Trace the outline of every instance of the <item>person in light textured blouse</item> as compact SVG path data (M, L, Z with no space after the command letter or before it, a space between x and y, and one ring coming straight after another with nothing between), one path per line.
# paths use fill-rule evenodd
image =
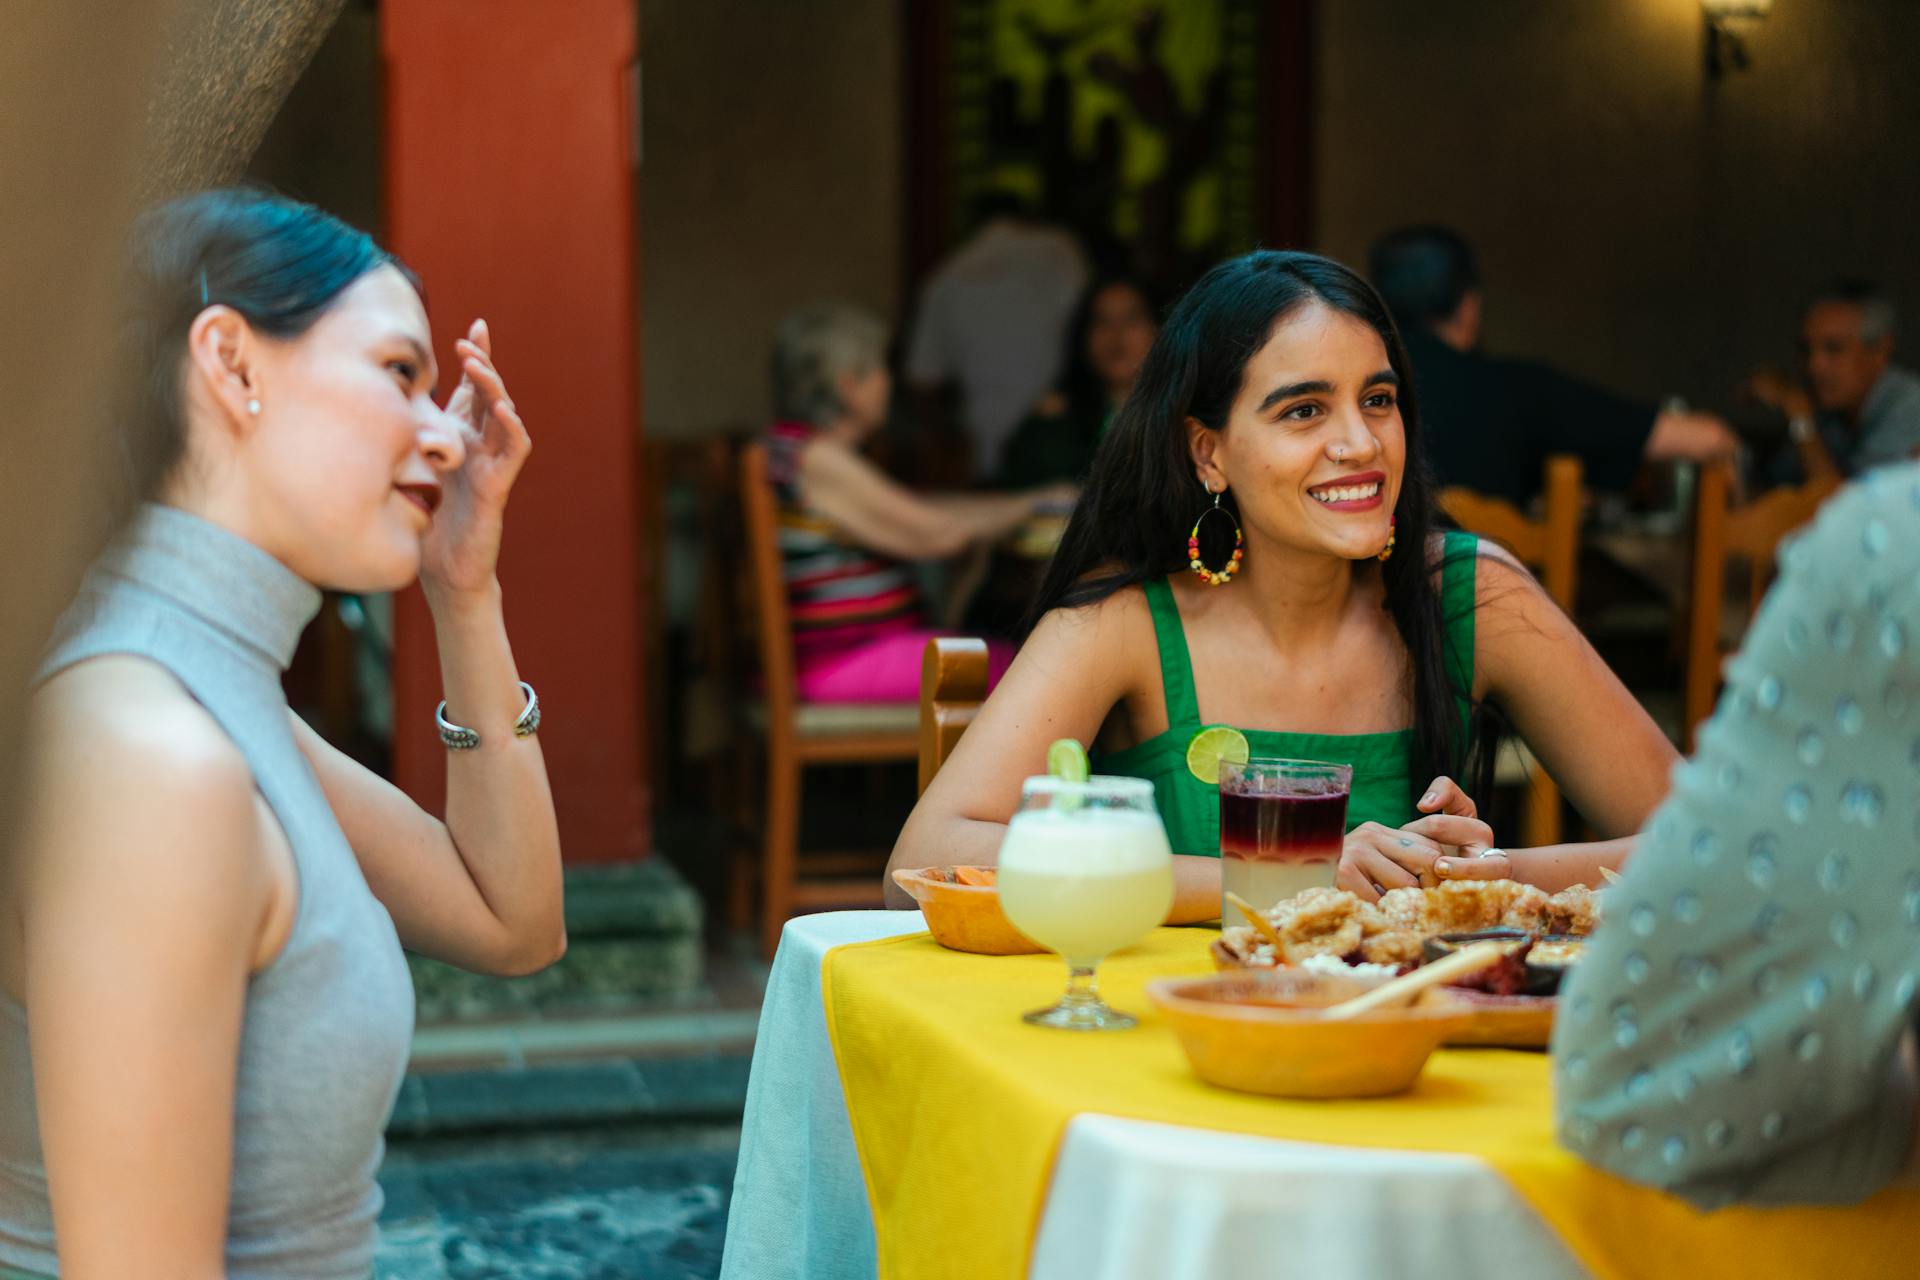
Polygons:
M1811 528L1785 545L1780 579L1763 604L1717 709L1607 900L1607 917L1565 994L1553 1044L1560 1140L1587 1160L1632 1180L1664 1188L1699 1204L1859 1201L1900 1175L1913 1139L1916 1086L1913 1058L1915 996L1920 990L1920 523L1920 465L1878 470L1830 502Z

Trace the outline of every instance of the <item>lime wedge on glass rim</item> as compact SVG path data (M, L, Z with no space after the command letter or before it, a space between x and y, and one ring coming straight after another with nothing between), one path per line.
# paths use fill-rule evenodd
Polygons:
M1202 729L1190 739L1186 753L1186 764L1192 774L1204 783L1217 786L1220 780L1220 766L1226 762L1245 764L1250 756L1248 740L1239 730L1226 726L1216 726Z
M1069 738L1054 741L1048 748L1046 762L1048 775L1069 782L1086 783L1090 776L1090 764L1086 750L1078 740Z

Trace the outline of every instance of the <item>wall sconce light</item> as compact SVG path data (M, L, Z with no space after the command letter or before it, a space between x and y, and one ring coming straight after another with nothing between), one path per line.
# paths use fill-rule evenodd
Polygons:
M1701 0L1705 26L1705 60L1709 80L1718 80L1729 70L1746 70L1750 65L1746 47L1746 34L1770 13L1773 0Z

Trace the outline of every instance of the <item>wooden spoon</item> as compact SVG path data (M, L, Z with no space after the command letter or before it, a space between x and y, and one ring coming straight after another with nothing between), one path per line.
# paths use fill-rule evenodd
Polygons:
M1459 949L1441 960L1413 971L1363 994L1327 1008L1322 1015L1327 1020L1344 1020L1382 1008L1404 1003L1428 988L1489 967L1512 953L1522 943L1517 941L1483 940Z

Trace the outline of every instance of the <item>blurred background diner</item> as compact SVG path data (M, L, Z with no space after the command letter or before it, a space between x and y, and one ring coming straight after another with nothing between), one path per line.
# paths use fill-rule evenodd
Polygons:
M272 9L327 32L291 50L239 41L199 85L252 86L272 118L244 173L368 229L424 275L436 334L456 315L488 314L542 444L522 483L501 575L518 661L539 686L569 883L569 957L537 979L480 983L417 961L420 1031L388 1176L394 1277L431 1276L450 1251L516 1268L511 1232L482 1220L505 1186L575 1214L584 1179L682 1244L646 1274L715 1274L749 1049L771 949L791 914L880 903L879 871L923 783L923 640L935 632L985 640L989 676L1011 650L1082 480L1170 305L1212 264L1255 247L1313 249L1365 273L1386 296L1408 348L1442 509L1457 523L1513 548L1678 748L1689 749L1775 570L1775 550L1847 483L1920 451L1920 382L1902 326L1920 315L1920 169L1910 162L1920 8L1901 0L1691 0L1435 5L1415 0L591 0L555 6L403 0L175 0L217 30ZM288 673L289 700L325 737L433 807L445 763L429 715L440 688L425 604L410 594L329 597ZM1479 808L1497 836L1585 839L1590 823L1517 748ZM84 486L29 447L20 457L63 482L8 517L16 530L57 530L69 579L91 534L51 496ZM460 1157L494 1188L438 1198L435 1147L501 1131L526 1147ZM603 1126L590 1160L526 1162L525 1151L578 1141L583 1119ZM38 303L8 322L31 353L66 321ZM150 61L202 54L149 33ZM655 1132L662 1115L701 1128L698 1142ZM948 726L984 691L959 680ZM98 148L48 129L31 147ZM199 110L175 89L155 118Z
M1147 286L1137 279L1117 272L1097 277L1083 292L1066 329L1057 381L1034 403L1005 446L999 466L999 483L1007 487L1080 480L1086 475L1096 449L1115 413L1130 393L1157 331L1158 306Z
M1738 447L1737 437L1721 418L1675 405L1659 408L1635 403L1568 376L1545 362L1493 359L1480 349L1487 304L1473 250L1457 232L1435 225L1392 231L1369 249L1367 271L1394 313L1409 354L1429 439L1428 459L1440 484L1460 486L1525 507L1540 495L1546 460L1554 456L1578 457L1589 487L1615 492L1627 490L1644 465L1668 462L1709 462L1732 458Z
M1051 384L1060 371L1061 335L1088 273L1085 250L1068 229L1041 221L1022 197L994 189L982 197L975 208L976 229L934 268L921 290L905 360L907 381L937 413L944 402L955 405L968 461L974 474L990 476L997 470L1002 449L1032 404Z
M1782 456L1776 473L1785 480L1836 475L1851 477L1873 467L1920 455L1920 376L1893 363L1897 326L1894 304L1874 283L1852 277L1827 284L1808 304L1801 322L1799 343L1804 381L1771 369L1760 369L1747 380L1745 391L1758 403L1786 418L1793 451Z
M1048 504L1072 504L1073 488L1064 484L1009 493L918 493L898 483L863 455L860 448L884 422L891 388L884 324L858 308L818 303L783 320L772 350L776 420L763 441L765 478L779 498L779 547L795 649L795 686L801 701L817 703L910 702L918 697L922 651L935 634L909 561L938 561L1003 538ZM1011 644L998 640L989 645L995 678L1011 659Z

